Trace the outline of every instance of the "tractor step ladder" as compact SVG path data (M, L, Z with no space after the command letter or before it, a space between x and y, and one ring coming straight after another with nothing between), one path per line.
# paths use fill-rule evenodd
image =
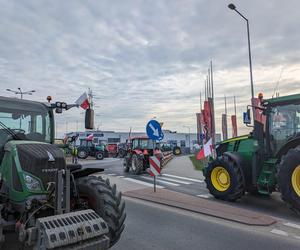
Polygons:
M273 190L275 175L276 167L275 169L276 159L271 159L269 160L268 160L263 163L263 167L259 177L258 180L257 187L258 185L258 191L259 193L267 195L271 193Z

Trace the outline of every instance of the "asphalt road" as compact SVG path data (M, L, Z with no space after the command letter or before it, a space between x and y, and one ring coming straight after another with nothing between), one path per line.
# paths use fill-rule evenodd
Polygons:
M240 199L234 203L217 200L210 195L203 180L196 180L192 178L180 178L181 176L168 175L168 168L162 169L162 176L157 178L157 184L167 189L199 197L213 200L217 202L226 203L235 206L252 210L253 211L259 212L285 220L296 222L300 225L300 217L290 210L281 199L279 193L274 193L269 196L262 196L258 195L256 196L248 194L245 195ZM148 173L138 176L128 173L123 173L123 159L113 158L109 158L102 161L88 161L84 163L84 167L104 168L104 174L114 176L121 177L127 181L133 182L135 181L145 185L145 187L153 185L153 180Z
M209 250L225 249L236 250L251 250L255 249L274 250L295 250L300 248L299 241L270 234L261 230L256 227L247 227L232 223L226 223L223 221L201 215L163 206L131 199L126 199L126 208L127 214L126 227L120 241L111 249L114 250L154 250L200 250L198 249Z

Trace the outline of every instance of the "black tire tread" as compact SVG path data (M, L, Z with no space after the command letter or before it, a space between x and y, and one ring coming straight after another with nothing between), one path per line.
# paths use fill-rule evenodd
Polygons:
M119 239L125 227L124 222L126 217L125 208L125 203L122 196L121 192L117 191L116 185L111 185L108 179L104 180L102 177L90 176L86 176L76 180L76 184L79 194L89 195L92 196L92 199L96 199L97 208L92 208L105 220L109 227L109 232L108 236L110 239L110 246L113 246Z
M235 201L243 196L245 192L245 183L244 176L242 170L238 165L231 157L224 155L221 160L216 160L218 165L224 165L228 164L229 166L233 168L237 181L237 185L234 187L233 191L229 193L219 194L216 193L210 181L210 174L208 177L206 174L205 178L206 186L209 191L215 198L224 200L229 201ZM210 163L209 167L214 165L215 164Z

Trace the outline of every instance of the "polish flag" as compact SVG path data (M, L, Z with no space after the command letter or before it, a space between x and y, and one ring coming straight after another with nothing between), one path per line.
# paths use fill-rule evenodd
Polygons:
M87 136L86 140L91 141L92 141L94 136L92 135L94 134L91 134Z
M212 139L210 139L203 147L198 153L196 156L197 161L198 160L201 160L212 154Z
M90 106L86 92L84 92L76 101L75 103L79 105L80 105L81 108L85 109L85 110L89 108Z

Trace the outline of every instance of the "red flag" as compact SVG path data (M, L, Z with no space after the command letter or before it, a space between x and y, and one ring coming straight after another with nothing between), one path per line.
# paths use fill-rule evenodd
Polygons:
M76 101L75 103L79 105L84 109L88 109L90 106L90 105L87 94L84 92Z
M227 126L227 116L226 114L222 114L222 128L223 140L227 140L228 139Z
M237 137L237 119L236 115L232 115L231 117L232 127L232 137Z
M196 156L197 161L198 160L201 160L208 156L212 154L212 139L210 139L203 147L198 153Z

